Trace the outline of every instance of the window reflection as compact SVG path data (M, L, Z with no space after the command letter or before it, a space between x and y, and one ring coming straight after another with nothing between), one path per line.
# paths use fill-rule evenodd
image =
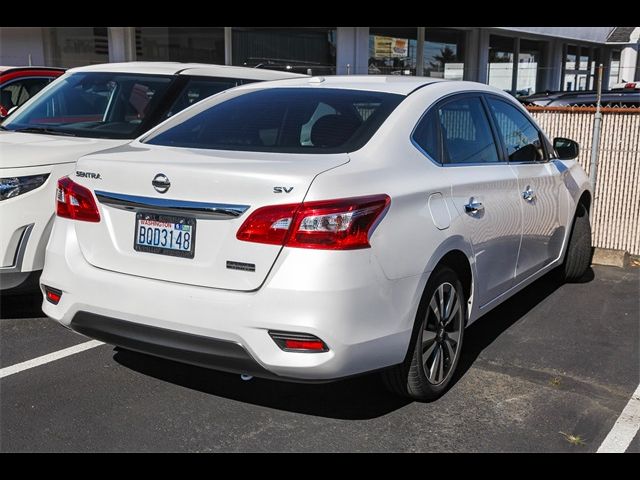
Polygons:
M520 43L520 50L518 60L518 66L516 92L517 97L530 95L537 92L537 85L541 83L540 78L542 71L541 67L542 49L542 43L523 39Z
M512 91L514 49L514 38L491 35L490 40L489 54L488 83L490 85L508 92Z
M79 66L108 62L108 35L106 27L52 27L45 30L47 34L44 41L48 48L49 59L48 64L59 67L69 68Z
M217 27L136 27L136 46L138 59L148 61L166 61L195 62L219 64L224 64L224 28Z
M465 32L448 29L437 29L427 28L425 35L424 58L424 75L429 77L442 78L453 80L462 80L464 75L463 50L464 46Z
M416 75L417 27L405 28L375 27L371 27L369 33L369 50L368 73L373 74L396 75ZM357 74L366 72L352 72Z
M306 74L310 68L312 75L326 75L335 74L336 52L336 29L332 27L284 28L269 28L233 27L232 34L232 53L234 65L253 67Z

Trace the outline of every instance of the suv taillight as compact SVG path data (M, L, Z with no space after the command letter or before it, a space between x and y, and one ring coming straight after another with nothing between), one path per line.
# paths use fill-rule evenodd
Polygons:
M56 195L56 212L58 216L65 218L90 222L100 222L100 216L96 202L93 195L90 190L74 182L68 177L63 177L58 180Z
M390 203L391 199L387 194L360 197L263 207L254 211L245 221L237 232L237 239L245 241L300 248L343 250L370 248L369 239L370 232Z

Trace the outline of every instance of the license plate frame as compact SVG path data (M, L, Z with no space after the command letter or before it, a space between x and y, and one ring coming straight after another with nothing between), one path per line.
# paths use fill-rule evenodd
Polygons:
M176 257L193 259L195 255L196 225L196 219L192 217L147 211L136 211L133 245L135 251ZM189 238L190 245L188 250L176 249L165 246L158 245L158 246L142 244L138 242L139 228L141 220L153 221L163 223L171 223L175 225L182 225L189 226L190 240Z

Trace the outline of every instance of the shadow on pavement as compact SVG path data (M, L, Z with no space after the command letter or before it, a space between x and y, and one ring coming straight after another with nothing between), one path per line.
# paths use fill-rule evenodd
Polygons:
M8 294L4 293L0 294L0 319L14 319L33 318L44 317L41 307L43 299L41 292L38 289L31 292L16 294Z
M248 382L242 381L239 376L184 364L117 348L114 359L123 366L161 380L206 393L251 404L287 411L337 419L370 419L384 415L410 404L411 400L402 398L386 392L378 374L371 374L337 382L321 384L299 384L254 378ZM523 316L563 284L555 270L544 276L475 323L466 331L463 352L452 386L468 371L482 351ZM595 275L590 268L581 283L592 281Z
M250 404L303 414L339 419L368 419L385 415L412 402L390 394L383 387L378 375L372 374L331 383L317 384L300 384L255 378L250 381L242 381L239 375L221 372L184 364L117 348L114 359L123 366L152 377L198 391Z
M563 285L563 281L557 268L545 275L485 315L466 329L461 356L455 376L452 382L452 386L469 370L482 351L486 348L503 333L537 305ZM582 278L574 283L589 283L595 278L594 270L590 267Z

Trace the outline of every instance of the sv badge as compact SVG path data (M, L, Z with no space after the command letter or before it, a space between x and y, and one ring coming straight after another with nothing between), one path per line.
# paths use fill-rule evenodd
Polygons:
M273 187L273 193L290 193L293 189L295 187L283 187L275 186L277 187Z

